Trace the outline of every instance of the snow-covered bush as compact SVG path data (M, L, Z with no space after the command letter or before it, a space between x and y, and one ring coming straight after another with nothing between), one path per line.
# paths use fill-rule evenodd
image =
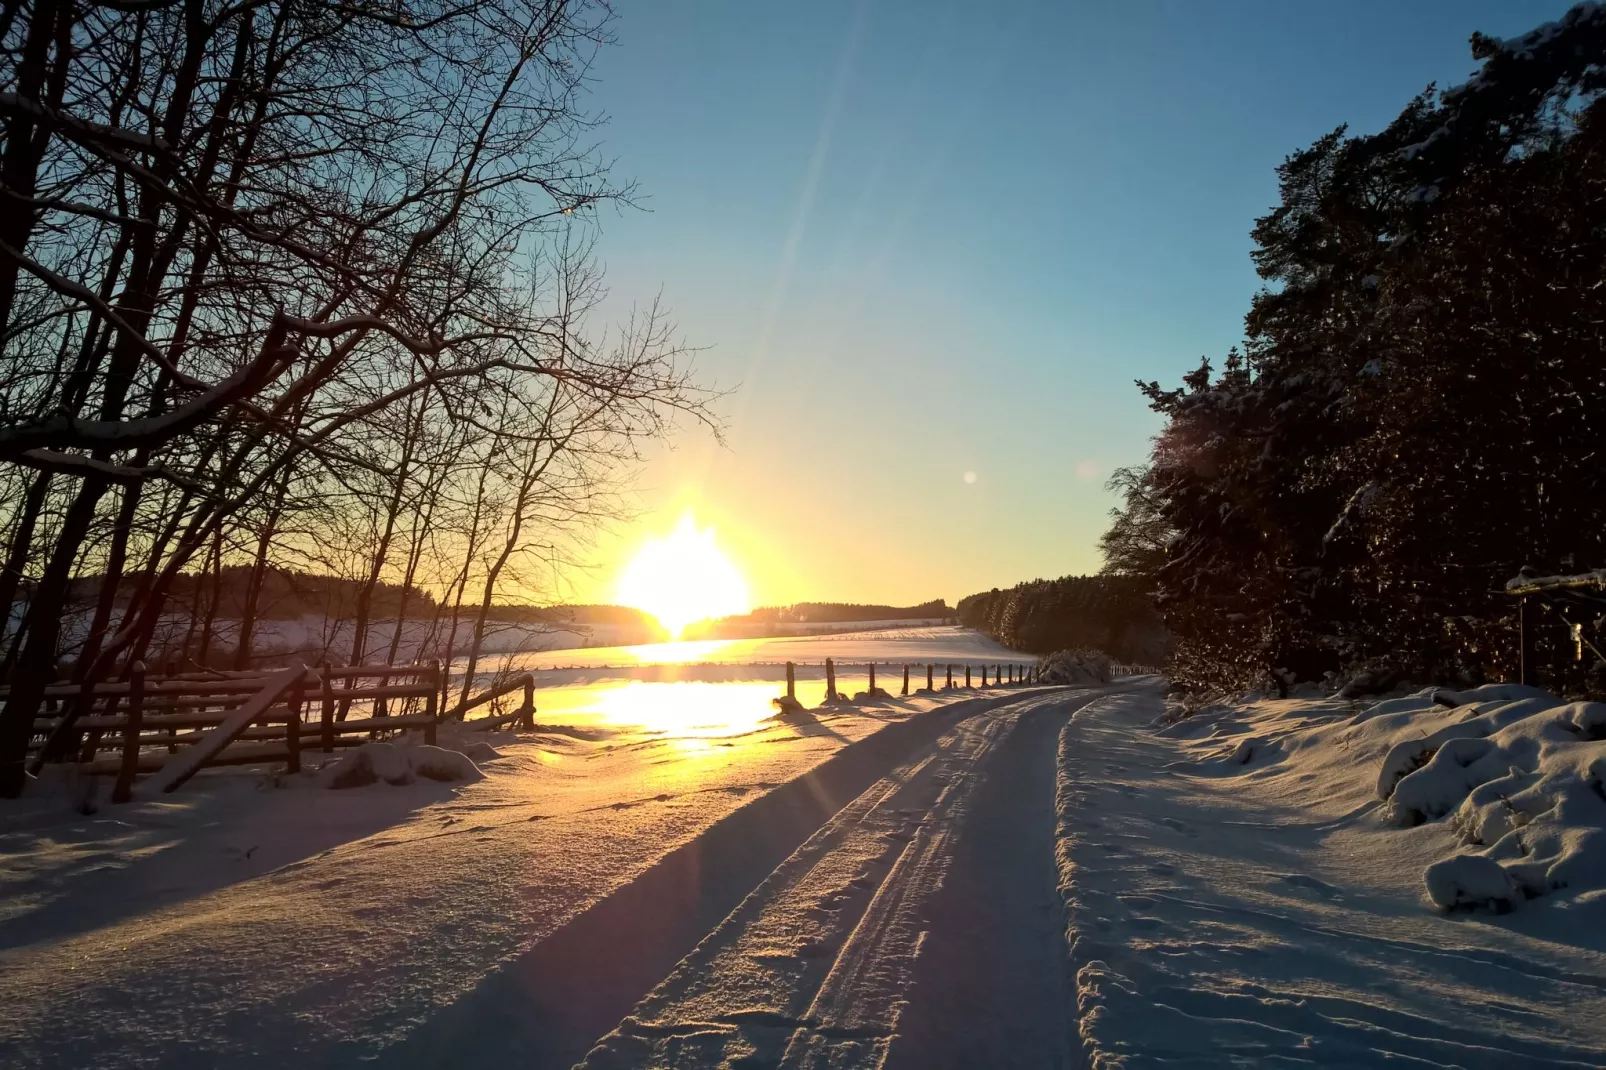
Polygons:
M1102 652L1090 650L1061 650L1046 657L1039 665L1039 681L1045 684L1073 685L1108 683L1113 676L1114 666L1112 659Z
M1471 905L1507 909L1513 902L1565 889L1578 893L1606 885L1606 703L1564 702L1537 689L1512 685L1493 685L1458 693L1430 689L1409 698L1384 702L1353 719L1361 732L1401 736L1384 755L1376 783L1390 820L1405 827L1445 817L1469 849L1430 864L1423 874L1429 898L1442 909Z

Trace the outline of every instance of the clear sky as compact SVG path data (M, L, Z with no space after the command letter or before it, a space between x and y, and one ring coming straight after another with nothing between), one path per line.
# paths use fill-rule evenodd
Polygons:
M612 120L600 136L619 177L638 181L645 210L603 214L600 250L617 303L663 293L707 381L735 392L719 405L729 429L725 447L692 429L650 457L639 478L643 519L597 545L595 573L576 579L568 597L610 601L617 572L650 532L669 530L688 505L748 577L756 604L810 599L905 603L1099 568L1097 541L1114 500L1102 487L1112 468L1141 461L1158 422L1131 383L1138 377L1172 383L1202 355L1219 356L1237 340L1255 287L1248 229L1275 202L1275 168L1285 155L1345 121L1357 132L1379 129L1429 80L1452 85L1470 74L1469 33L1516 34L1567 10L1561 0L1070 2L616 0L618 42L599 56L593 100Z

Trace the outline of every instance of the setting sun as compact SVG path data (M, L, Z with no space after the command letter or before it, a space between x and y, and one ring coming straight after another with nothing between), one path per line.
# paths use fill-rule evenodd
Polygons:
M750 608L748 585L738 570L715 544L713 528L699 530L689 510L667 537L650 539L626 568L619 581L618 601L650 613L676 638L692 622L747 612Z

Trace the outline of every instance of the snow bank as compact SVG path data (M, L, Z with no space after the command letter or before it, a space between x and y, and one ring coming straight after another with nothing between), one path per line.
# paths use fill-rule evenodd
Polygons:
M1039 678L1041 683L1055 685L1087 685L1108 683L1113 675L1113 663L1109 656L1097 651L1081 650L1062 650L1050 655L1042 661L1039 667Z
M320 784L325 788L340 789L363 786L381 781L398 786L412 783L419 777L440 782L477 781L484 775L469 756L459 751L421 744L415 745L368 741L319 771Z
M1337 697L1326 701L1257 701L1217 707L1164 730L1164 735L1195 739L1200 757L1177 766L1192 776L1288 776L1320 782L1330 795L1346 795L1361 777L1369 779L1381 828L1410 829L1437 823L1447 831L1422 872L1428 899L1440 909L1472 906L1506 910L1520 901L1547 896L1572 898L1606 886L1606 703L1567 702L1533 687L1498 683L1460 692L1432 687L1360 708Z
M1512 902L1566 890L1573 895L1606 885L1606 710L1602 703L1568 703L1532 689L1499 685L1463 693L1423 693L1414 707L1401 702L1384 720L1427 723L1418 737L1400 740L1388 751L1379 773L1377 794L1387 802L1387 814L1395 823L1408 826L1445 818L1468 849L1431 864L1423 875L1430 899L1443 909L1467 905L1492 905L1505 910Z

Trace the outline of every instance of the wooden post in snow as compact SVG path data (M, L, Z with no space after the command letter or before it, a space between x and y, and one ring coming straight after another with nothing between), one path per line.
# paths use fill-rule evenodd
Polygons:
M302 694L304 683L298 682L288 696L286 703L287 710L286 729L287 762L285 771L289 774L296 774L300 772L300 735Z
M825 662L826 678L826 690L825 701L830 702L835 701L837 697L835 682L835 672L833 659L827 658Z
M909 667L906 662L903 666L902 679L902 686L901 695L908 696L909 676Z
M875 663L871 662L868 667L869 679L869 685L868 692L872 697L876 689Z
M431 690L425 701L425 713L430 719L425 730L426 743L434 745L436 738L436 724L438 720L440 685L440 664L438 659L432 659L429 663L428 676Z
M333 729L334 703L329 660L325 658L321 667L322 680L321 685L322 697L320 721L322 750L326 753L333 752Z
M945 689L953 689L953 666L949 663L946 667L946 676Z
M967 664L965 667L965 686L968 690L972 688L971 666Z
M795 666L793 662L789 661L785 663L786 679L786 697L790 700L795 701Z
M933 665L929 663L926 667L927 673L926 690L930 691L934 690L933 681Z
M130 671L130 688L128 697L127 718L123 739L121 765L111 798L114 803L127 802L132 796L132 789L138 766L143 713L142 709L146 670L143 662L135 662Z

